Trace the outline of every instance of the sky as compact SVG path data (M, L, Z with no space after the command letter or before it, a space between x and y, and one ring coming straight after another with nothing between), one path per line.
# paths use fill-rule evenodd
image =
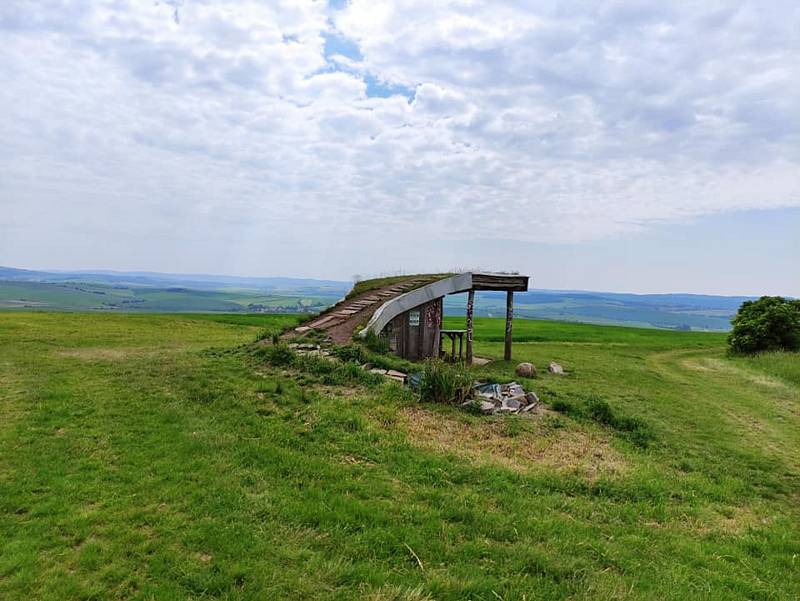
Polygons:
M453 269L517 270L532 276L534 287L639 292L691 292L717 294L800 294L800 4L794 0L702 2L623 1L425 0L254 1L246 0L2 0L0 18L0 265L39 269L102 269L332 278Z

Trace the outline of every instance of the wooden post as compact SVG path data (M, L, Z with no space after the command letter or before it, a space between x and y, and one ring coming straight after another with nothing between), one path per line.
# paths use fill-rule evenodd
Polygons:
M471 289L468 293L466 320L467 337L466 350L466 363L469 367L473 362L473 326L474 300L475 292Z
M513 291L507 291L506 316L505 339L504 359L507 361L511 360L512 352L512 334L513 312Z

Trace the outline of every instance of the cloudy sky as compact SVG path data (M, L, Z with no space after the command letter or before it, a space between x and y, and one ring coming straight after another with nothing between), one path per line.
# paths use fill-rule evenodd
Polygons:
M705 2L465 0L348 1L152 0L2 0L0 16L0 264L32 268L87 268L343 278L356 274L460 268L517 269L533 275L536 287L644 291L800 294L800 4L795 0Z

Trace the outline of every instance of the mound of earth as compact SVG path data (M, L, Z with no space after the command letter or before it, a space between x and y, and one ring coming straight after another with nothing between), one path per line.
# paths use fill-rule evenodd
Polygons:
M442 275L419 275L410 276L406 279L394 279L391 283L383 285L369 286L369 281L360 283L359 287L366 288L365 292L343 300L321 314L304 323L295 329L295 333L302 334L312 329L326 332L332 341L336 344L345 344L351 340L356 329L367 323L375 311L387 301L398 296L442 278Z

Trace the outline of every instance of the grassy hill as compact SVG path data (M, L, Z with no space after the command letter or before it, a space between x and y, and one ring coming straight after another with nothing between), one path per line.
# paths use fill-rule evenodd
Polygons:
M526 321L515 322L514 360L531 360L540 368L557 359L571 373L563 378L545 373L523 383L536 391L550 409L535 417L478 417L453 407L422 405L394 384L325 383L319 374L269 367L250 352L252 340L295 322L293 316L5 313L0 313L0 593L2 599L440 599L791 599L800 597L800 364L795 356L771 355L748 359L726 358L721 335ZM502 321L478 319L476 353L501 358ZM482 369L485 375L510 381L514 364L498 361ZM641 437L622 426L633 419Z

